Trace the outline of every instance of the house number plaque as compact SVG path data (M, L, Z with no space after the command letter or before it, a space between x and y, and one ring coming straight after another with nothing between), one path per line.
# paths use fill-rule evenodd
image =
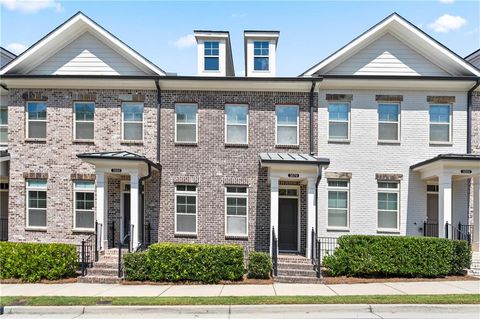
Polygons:
M288 176L290 178L299 178L300 175L297 173L289 173Z

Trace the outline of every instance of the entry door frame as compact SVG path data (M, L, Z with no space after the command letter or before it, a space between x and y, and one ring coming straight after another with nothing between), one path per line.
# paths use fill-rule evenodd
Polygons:
M278 200L279 200L278 207L278 215L280 215L280 199L283 198L288 198L297 199L297 250L295 251L283 251L282 249L282 252L295 252L299 253L300 252L301 244L301 210L300 212L301 206L300 202L301 198L301 194L300 193L301 189L300 185L279 185L279 189ZM292 196L280 195L280 189L296 189L297 191L297 196ZM280 234L276 235L280 237Z
M130 194L130 190L126 191L125 188L126 185L130 185L130 181L121 181L120 184L120 232L120 240L123 240L125 232L124 227L124 194L128 193L129 194Z
M428 195L432 194L437 195L437 200L438 198L439 193L438 188L438 183L432 182L428 182L426 188L426 201L427 199L426 206L426 219L428 222ZM437 190L435 191L430 191L428 190L428 186L437 186ZM439 218L438 219L439 211L437 207L437 222L440 223Z

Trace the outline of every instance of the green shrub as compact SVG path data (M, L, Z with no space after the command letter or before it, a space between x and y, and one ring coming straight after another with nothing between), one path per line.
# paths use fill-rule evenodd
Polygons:
M323 264L331 275L336 276L345 275L350 276L403 277L437 277L457 273L469 264L469 255L466 251L466 244L461 243L441 238L411 237L383 236L351 235L339 237L339 245L334 254L324 258Z
M77 268L78 260L76 249L74 245L53 243L49 244L37 243L24 243L0 242L0 279L18 278L30 282L35 282L44 279L52 280L74 276Z
M471 248L466 241L453 241L453 256L451 274L463 274L464 270L470 267L471 263L472 254L471 253Z
M244 273L243 247L239 245L224 245L190 244L160 243L151 245L145 253L145 257L139 257L133 261L134 257L126 257L131 258L126 264L127 279L132 280L141 280L138 278L145 278L142 280L161 281L198 281L208 283L216 283L222 280L236 280L241 279ZM147 258L142 264L141 258Z
M249 257L248 264L247 268L248 278L257 279L269 279L272 267L271 259L269 254L262 252L250 252Z
M140 252L136 253L129 253L123 256L125 275L126 280L139 281L143 281L148 280L148 276L150 272L148 263L147 262L147 252Z

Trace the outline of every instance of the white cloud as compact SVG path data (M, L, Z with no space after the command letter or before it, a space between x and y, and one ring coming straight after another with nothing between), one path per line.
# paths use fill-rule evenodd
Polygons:
M442 3L447 4L451 4L455 2L455 0L438 0Z
M22 12L27 13L34 13L41 10L46 9L53 9L57 12L63 11L62 5L56 0L0 0L0 4L9 10Z
M445 14L440 17L436 19L433 23L429 24L429 27L435 31L436 32L444 33L461 28L462 27L467 24L467 20L464 18L460 16L454 16L447 14Z
M195 46L196 42L196 40L193 34L188 34L177 39L176 41L170 43L174 46L180 49L187 48L194 46Z
M26 50L28 47L25 45L21 43L11 43L6 46L6 49L18 55L19 54Z

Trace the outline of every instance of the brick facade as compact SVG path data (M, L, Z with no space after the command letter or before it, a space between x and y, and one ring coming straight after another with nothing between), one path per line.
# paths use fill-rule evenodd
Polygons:
M473 154L480 154L480 91L477 90L472 93L471 117L472 124L471 127L471 148ZM469 224L473 225L473 183L471 183L470 188L470 194Z

